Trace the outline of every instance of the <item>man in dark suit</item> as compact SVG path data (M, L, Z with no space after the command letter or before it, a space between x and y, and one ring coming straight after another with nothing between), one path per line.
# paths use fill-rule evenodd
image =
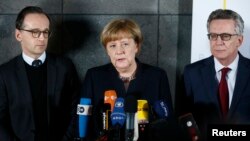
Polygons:
M18 15L16 21L16 26L15 37L20 42L22 50L22 54L0 66L0 141L52 141L69 140L73 136L72 133L71 121L76 112L74 108L76 107L79 82L75 68L72 62L68 59L62 57L58 57L50 55L45 52L50 34L50 20L47 14L38 7L30 6L23 9Z
M243 41L243 36L244 22L240 15L231 10L225 10L219 9L212 12L209 17L207 22L208 38L210 42L210 48L212 55L207 58L186 66L184 70L184 81L185 91L183 96L177 97L177 108L180 115L190 112L192 113L203 136L202 136L206 141L206 134L211 134L207 129L210 124L243 124L250 123L250 60L242 56L238 50ZM225 75L226 83L222 82L224 77L223 78L222 69L225 68L229 71ZM225 85L224 90L220 89L222 85Z

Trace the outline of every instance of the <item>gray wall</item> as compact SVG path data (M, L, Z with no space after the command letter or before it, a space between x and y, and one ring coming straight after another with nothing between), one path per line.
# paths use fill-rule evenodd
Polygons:
M163 68L168 74L173 100L175 93L178 88L179 79L183 70L184 66L190 62L191 44L191 33L192 11L192 0L35 0L0 0L0 64L6 62L21 52L20 45L14 38L15 24L15 19L17 14L24 6L31 5L36 5L41 7L52 16L53 34L49 41L48 51L59 54L65 55L71 58L75 64L82 81L88 68L100 65L109 62L109 60L104 51L104 50L99 41L99 35L102 29L111 19L120 17L131 18L138 22L144 35L144 41L139 59L143 62Z

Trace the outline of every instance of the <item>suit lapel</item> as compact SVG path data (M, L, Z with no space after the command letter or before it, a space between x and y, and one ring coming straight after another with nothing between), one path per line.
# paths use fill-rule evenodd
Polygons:
M31 93L29 83L28 77L26 71L24 62L21 55L17 57L17 64L15 70L16 70L19 87L18 85L19 89L20 87L21 93L19 93L23 95L23 100L28 101L26 102L28 109L29 107L30 115L33 116L29 119L32 119L31 124L31 128L34 129L35 129L33 118L34 117L33 113L33 109Z
M236 79L235 86L233 94L233 96L229 112L229 116L232 115L232 114L237 106L237 104L238 104L242 94L244 93L244 90L248 83L249 83L250 75L250 69L248 65L247 65L245 60L240 54L239 56L239 60L237 74Z
M220 106L219 106L217 94L218 94L218 82L216 76L216 74L214 66L214 61L212 55L205 63L204 62L205 66L201 68L202 80L202 81L206 82L203 84L205 84L205 88L207 89L204 91L208 93L204 93L209 95L207 96L211 99L212 103L214 103L218 110L219 108L220 110ZM221 112L219 111L218 111L219 113Z
M56 63L54 59L48 55L47 56L47 107L48 121L49 125L50 123L50 118L51 114L50 110L52 105L50 104L54 103L53 100L54 100L55 88L57 75L56 72Z

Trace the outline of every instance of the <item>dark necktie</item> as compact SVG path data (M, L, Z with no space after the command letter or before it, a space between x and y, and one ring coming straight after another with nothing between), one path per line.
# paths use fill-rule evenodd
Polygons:
M40 67L38 66L42 65L42 61L38 59L39 60L35 60L32 62L32 66L35 67Z
M220 104L223 117L225 118L227 114L229 105L229 94L228 87L226 79L226 76L227 72L231 69L229 68L224 68L222 69L221 70L221 80L219 84L219 92Z

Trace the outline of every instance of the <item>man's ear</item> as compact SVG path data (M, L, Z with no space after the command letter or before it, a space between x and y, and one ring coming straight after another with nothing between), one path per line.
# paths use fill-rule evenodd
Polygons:
M15 38L19 41L21 42L22 40L22 36L20 30L16 29L15 32Z
M240 37L239 35L238 42L238 48L242 45L244 37L241 35Z

